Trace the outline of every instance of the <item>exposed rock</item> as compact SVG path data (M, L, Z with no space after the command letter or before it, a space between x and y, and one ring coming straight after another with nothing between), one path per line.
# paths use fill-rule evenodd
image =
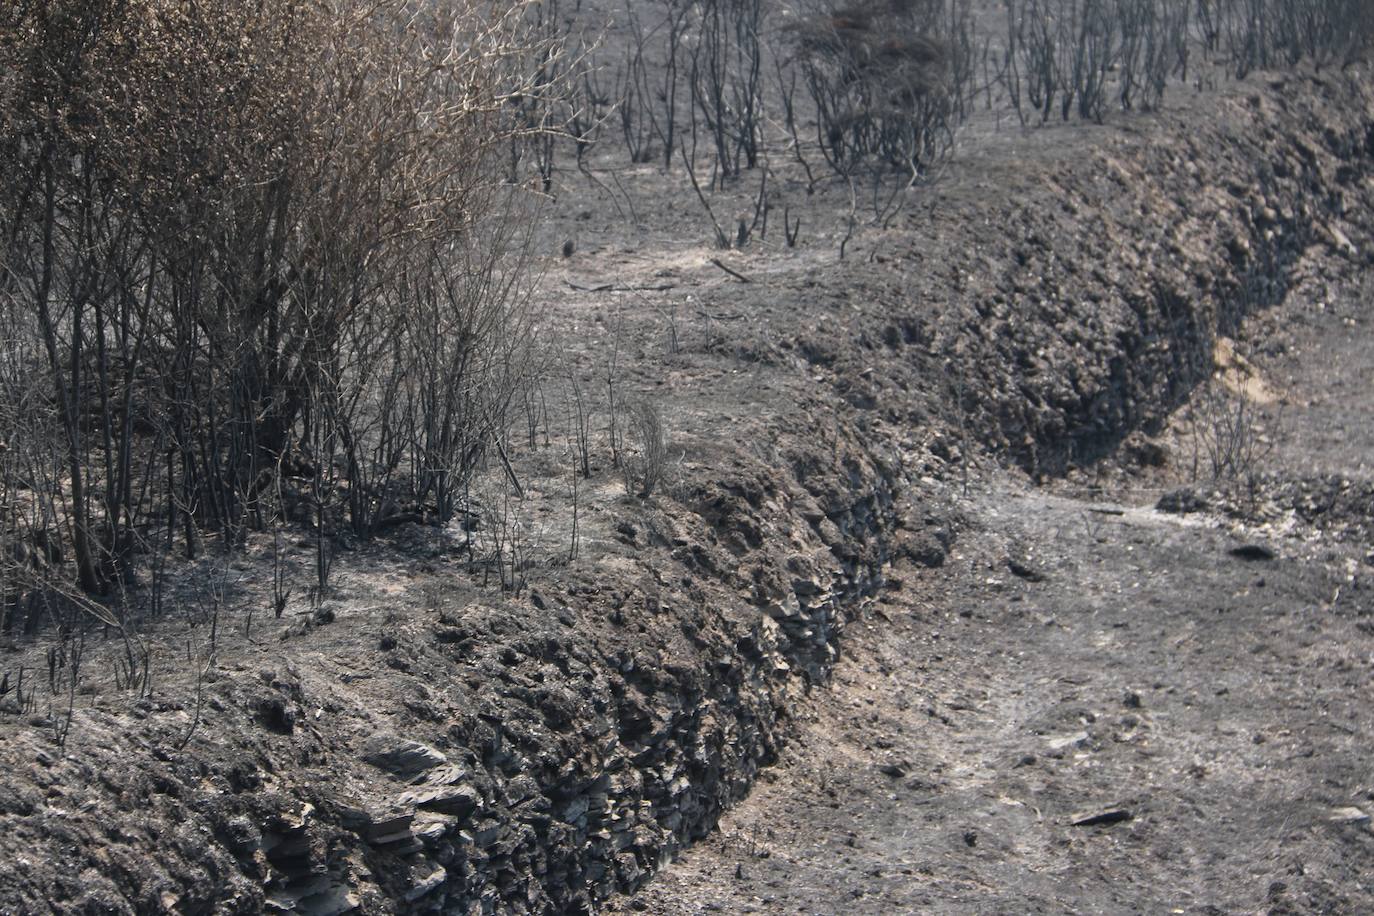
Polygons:
M1164 494L1156 503L1156 508L1162 512L1177 514L1188 514L1206 511L1210 508L1210 504L1202 495L1190 488L1185 487Z
M1340 824L1365 827L1371 823L1371 815L1357 807L1351 806L1333 809L1328 818L1331 822Z
M407 780L447 763L447 759L442 753L416 741L385 735L376 735L367 739L362 750L362 758L369 763L394 775Z
M1090 736L1085 730L1071 734L1051 737L1047 739L1047 745L1051 751L1061 751L1073 747L1080 747L1088 743Z
M384 845L406 839L410 837L410 826L414 818L414 812L393 812L370 815L362 830L364 839L375 845Z
M402 806L419 808L452 816L462 822L482 806L481 796L476 790L468 786L435 786L416 789L401 794L397 801Z
M1038 568L1025 559L1013 557L1008 557L1006 562L1009 570L1018 577L1028 582L1039 583L1046 581L1046 575Z
M403 897L407 903L412 903L441 887L448 877L447 869L439 866L427 875L415 882Z

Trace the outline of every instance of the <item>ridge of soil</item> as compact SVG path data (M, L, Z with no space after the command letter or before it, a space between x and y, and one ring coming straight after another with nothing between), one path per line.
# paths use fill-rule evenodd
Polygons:
M975 495L966 509L978 522L940 573L908 571L903 588L867 608L858 644L837 670L835 685L798 711L798 736L748 799L723 817L719 830L616 912L691 913L1360 913L1374 907L1374 838L1361 818L1374 801L1364 749L1374 728L1367 698L1374 683L1371 576L1279 540L1279 559L1255 564L1229 552L1255 540L1141 507L1092 517L1096 505L1001 483ZM1008 570L1008 552L1033 556L1039 581L1024 580Z
M1036 475L1064 473L1106 454L1137 430L1156 431L1210 368L1216 335L1235 332L1245 314L1282 300L1306 255L1334 275L1367 265L1374 197L1374 103L1362 72L1278 77L1107 128L1018 132L968 158L891 229L869 233L839 265L817 249L746 254L730 263L755 281L745 285L715 269L705 248L657 243L675 232L670 216L650 216L642 243L597 233L597 214L581 221L585 252L545 277L551 324L569 343L570 371L594 378L610 352L623 353L623 386L655 397L670 421L680 480L651 500L626 499L611 467L599 466L581 496L582 553L559 567L551 558L517 597L482 588L462 572L461 537L403 528L393 542L361 546L340 563L339 588L322 612L240 628L271 546L251 543L238 571L242 595L210 669L199 680L174 658L181 636L166 626L153 698L139 699L106 687L119 646L90 646L91 689L74 704L64 748L55 746L65 704L21 710L9 696L0 715L0 912L591 912L613 895L631 891L714 825L781 753L801 697L827 680L862 603L893 581L892 563L940 568L970 514L951 488L975 459L975 439ZM537 446L514 456L550 544L565 544L572 515L556 456ZM660 299L565 289L610 276L630 286L668 285ZM703 316L664 354L665 313L681 308ZM568 194L550 226L557 235L584 212ZM1055 516L1054 498L1029 494L1021 510ZM41 672L40 647L19 645L17 663ZM651 194L663 178L645 170L641 191ZM999 612L988 626L1024 624ZM914 755L902 771L924 778Z
M1200 394L1176 414L1155 447L1173 457L1172 467L1141 468L1109 463L1043 488L995 472L979 476L960 503L967 524L943 569L897 568L886 591L860 611L829 690L811 695L796 708L797 735L747 800L723 816L718 829L635 897L618 900L609 912L695 913L1362 913L1374 910L1374 835L1368 824L1374 797L1366 751L1374 726L1367 699L1374 684L1374 595L1368 430L1374 395L1369 385L1369 279L1323 269L1304 258L1288 300L1238 329L1251 381L1262 381L1274 398L1256 406L1273 445L1252 485L1185 485Z

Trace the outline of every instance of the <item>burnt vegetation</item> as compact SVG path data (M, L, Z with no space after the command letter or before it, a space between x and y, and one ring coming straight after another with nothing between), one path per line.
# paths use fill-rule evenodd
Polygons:
M972 25L968 6L948 6L942 2L915 2L846 7L809 16L790 28L808 95L816 114L816 145L829 167L843 176L873 159L916 177L943 159L953 145L954 129L966 114L971 91Z
M67 634L83 613L119 627L138 605L157 614L159 582L168 557L236 549L251 534L293 525L316 533L318 590L326 585L330 539L343 533L365 538L404 518L444 524L459 512L472 470L484 460L535 363L523 261L530 213L520 190L499 182L499 160L513 144L533 145L543 122L529 112L557 105L559 48L522 7L495 18L460 5L408 1L297 3L19 0L0 11L0 384L1 630L36 630L48 622Z
M387 535L395 543L366 557L439 578L432 560L465 558L469 588L500 589L539 613L526 619L493 612L480 629L451 615L437 586L414 621L385 605L353 609L378 620L376 684L403 670L456 688L445 700L474 712L452 747L490 748L481 766L522 782L500 803L552 823L523 786L552 772L524 768L476 691L489 683L520 690L576 749L583 715L620 730L618 755L563 772L569 840L522 832L525 849L561 842L572 864L590 848L618 869L585 895L631 887L738 795L755 760L774 759L773 704L739 700L787 669L817 680L834 658L833 611L880 582L884 552L866 543L893 499L887 473L866 470L831 412L798 456L715 429L715 453L747 460L708 481L674 440L673 376L650 359L640 319L651 310L668 355L754 362L752 381L731 369L722 398L773 398L765 365L792 359L762 337L749 341L746 308L668 296L673 275L573 289L629 297L579 327L540 312L537 260L559 254L539 233L541 208L582 181L631 231L646 224L621 175L649 171L704 211L705 239L719 248L793 250L838 241L839 257L859 249L863 228L885 228L976 132L1117 119L1270 67L1338 68L1366 50L1374 23L1370 0L645 0L609 10L551 0L499 6L444 0L9 0L0 3L0 646L0 717L66 747L99 680L137 708L159 699L166 747L201 753L234 710L274 736L311 733L298 676L227 675L226 657L269 630L283 641L336 619L341 553ZM1193 465L1256 493L1267 443L1250 408L1215 391L1193 415ZM685 576L631 588L583 567L557 598L530 570L602 557L610 528L624 546L670 549ZM998 419L982 416L978 378L950 371L943 417L910 412L900 422L952 430L938 445L967 488L979 441ZM712 661L697 667L642 648L635 632L580 656L574 627L610 608L608 628L660 620ZM799 545L843 558L844 579L803 556L764 555L783 499L769 478L795 461ZM872 412L887 389L857 379L829 343L778 320L802 364L845 379L847 404ZM677 787L641 807L617 775L659 766L639 740L658 729L659 700L677 717L661 784L701 791L688 806ZM776 624L740 639L687 618L747 580L752 602ZM923 320L904 317L881 333L885 355L932 343ZM732 283L766 292L777 275L725 256L708 258ZM561 696L559 680L592 682L615 665L604 707ZM273 867L307 881L304 817ZM747 710L744 732L721 731L687 696ZM413 838L382 814L356 828L376 849ZM922 566L945 562L945 528L907 549ZM857 502L827 483L829 460L850 481L882 479ZM426 689L399 705L429 723L449 715ZM1269 253L1259 253L1240 296L1265 296ZM570 232L555 241L570 266L597 248ZM708 772L695 769L707 733L722 735ZM469 875L516 875L507 857ZM639 520L596 518L612 500ZM510 621L538 619L549 629L525 635ZM535 900L511 878L503 900ZM520 865L552 887L559 872ZM373 869L395 894L399 870ZM333 630L356 644L362 622ZM481 819L494 848L509 838Z
M505 588L522 588L532 540L517 511L524 494L507 452L513 423L524 415L531 451L551 439L542 376L552 362L537 336L528 271L537 201L580 175L609 191L607 161L681 170L711 221L715 245L741 248L767 240L770 212L780 209L788 249L809 236L787 197L838 184L851 201L842 258L866 200L875 225L888 225L911 187L934 176L956 150L960 128L981 111L1013 114L1024 125L1153 109L1167 94L1280 66L1339 67L1366 49L1374 21L1368 0L1005 0L992 14L968 0L695 0L661 0L628 8L612 27L554 3L520 4L498 12L465 4L402 0L257 3L246 0L18 0L0 9L0 632L59 633L63 665L80 666L75 633L92 622L120 634L128 647L121 682L146 683L148 663L131 623L163 613L164 579L173 563L236 550L258 533L271 539L276 560L270 609L280 617L292 593L325 594L338 538L366 539L404 523L463 524L471 554L485 551ZM662 490L669 459L663 415L646 400L628 409L631 454L621 455L614 367L603 409L569 369L567 460L572 494L591 473L592 439L605 412L611 461L640 500ZM313 544L312 581L294 591L281 562L283 532ZM490 467L503 488L483 504L474 495L474 475ZM713 199L743 191L753 213L733 221ZM635 202L621 189L610 197L633 222ZM567 556L578 553L576 520Z
M577 170L589 175L590 152L623 153L632 165L660 162L665 170L682 169L701 204L717 247L743 247L766 238L768 208L790 209L786 197L797 182L777 180L785 162L802 172L808 198L826 181L848 186L852 202L848 242L862 200L870 200L874 225L888 225L904 191L936 174L956 149L958 133L979 111L1011 114L1026 126L1073 119L1101 122L1114 112L1148 111L1161 106L1167 91L1198 91L1261 69L1298 66L1340 67L1366 49L1374 20L1366 0L1009 0L979 5L970 0L887 0L771 2L764 0L662 0L610 12L615 24L603 42L584 48L588 69L573 116L550 126L573 142L548 141L542 174L546 190L556 190L559 157L574 151ZM747 193L758 199L762 217L738 233L720 216L722 192ZM789 214L787 243L796 244ZM569 18L560 29L571 36Z

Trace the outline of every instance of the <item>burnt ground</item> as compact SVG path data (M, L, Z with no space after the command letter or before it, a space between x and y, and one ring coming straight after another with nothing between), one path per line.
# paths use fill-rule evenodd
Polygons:
M1369 908L1367 831L1329 821L1334 810L1374 803L1358 752L1371 736L1363 558L1369 548L1367 309L1360 293L1374 237L1374 103L1363 68L1266 76L1213 93L1172 95L1164 113L1028 131L980 122L940 182L917 189L887 227L863 223L839 259L849 191L830 182L807 194L800 177L776 162L774 231L739 250L717 251L681 175L599 154L590 179L569 168L539 230L549 262L537 292L550 367L506 441L525 495L512 495L498 466L476 483L473 532L406 526L373 543L338 542L330 588L310 600L308 532L293 532L283 547L294 592L281 619L270 614L271 537L175 566L163 615L131 615L131 643L94 623L81 631L81 664L48 634L7 640L0 667L0 883L0 912L585 913L603 908L784 912L1261 909L1351 913ZM1220 334L1278 394L1260 404L1265 472L1241 489L1192 479L1187 398L1212 372ZM613 456L611 393L617 404L652 403L669 433L665 481L647 500L631 495ZM589 413L589 476L575 475L577 399ZM804 217L802 244L785 248L775 226L783 206ZM715 195L718 213L733 213L756 193L746 182ZM1226 551L1258 542L1277 556L1248 563ZM1129 813L1110 825L1068 827L1069 817ZM520 580L502 590L496 550ZM151 676L130 685L130 657Z
M1227 555L1236 538L1140 509L1098 519L1080 502L1005 490L975 502L982 530L953 558L958 590L924 581L868 609L862 644L836 674L835 692L815 699L785 760L707 842L690 851L628 908L656 913L1133 912L1364 912L1374 899L1368 877L1374 842L1366 826L1335 821L1348 806L1371 806L1367 748L1371 672L1368 592L1353 589L1344 576L1298 556L1256 566ZM1045 582L1021 582L1000 562L1009 541L1035 548ZM1098 826L1072 826L1075 820L1118 812L1129 820Z
M1251 513L1214 495L1230 512L1165 513L1154 507L1162 486L1190 469L1191 424L1185 409L1161 444L1173 460L1171 470L1098 469L1099 485L1038 488L1000 472L979 479L968 494L949 493L965 519L958 545L939 570L902 568L852 628L830 690L812 692L800 705L796 738L746 801L722 818L718 831L614 911L656 913L1353 913L1374 910L1373 775L1367 750L1374 731L1374 568L1367 501L1297 518L1284 494L1369 487L1371 389L1367 285L1311 288L1241 329L1242 348L1258 353L1248 371L1271 388L1262 486ZM1271 552L1248 558L1234 551L1249 547Z
M1164 468L1108 461L1046 488L1002 472L980 476L966 494L952 481L943 493L962 513L960 542L942 569L901 568L880 597L864 606L829 690L812 692L802 703L797 737L747 800L723 818L717 832L614 911L659 913L1130 912L1365 912L1374 906L1374 840L1366 816L1374 806L1367 747L1374 730L1374 558L1368 533L1372 445L1368 285L1355 274L1342 283L1300 282L1282 306L1248 320L1238 332L1247 381L1261 383L1259 495L1234 485L1186 486L1215 502L1185 516L1156 509L1158 498L1192 477L1197 403L1183 407L1155 445ZM1318 497L1303 513L1290 497L1295 494L1365 493L1365 503ZM1272 554L1245 558L1234 550L1260 546Z

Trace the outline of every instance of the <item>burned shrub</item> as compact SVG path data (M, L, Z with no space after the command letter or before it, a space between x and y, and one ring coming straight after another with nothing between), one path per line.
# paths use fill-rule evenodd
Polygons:
M817 110L817 142L830 167L846 177L864 163L878 163L920 176L948 154L971 92L973 45L969 12L966 3L945 4L944 0L891 0L823 10L790 27L806 89Z
M646 500L651 497L661 484L667 470L668 456L667 436L661 413L657 405L652 400L644 399L631 405L629 412L629 435L631 451L624 461L623 468L627 493Z
M475 6L403 0L257 3L252 0L51 0L0 9L0 239L0 503L8 512L0 537L14 543L29 528L62 532L66 556L48 573L105 602L133 582L133 571L182 540L193 557L207 536L233 548L251 531L303 519L326 538L345 525L364 537L405 511L444 522L528 373L532 319L522 281L529 212L500 183L500 158L515 127L501 120L501 98L547 91L549 76L530 64L556 53L557 41L518 16L492 22ZM15 575L33 565L6 559Z

